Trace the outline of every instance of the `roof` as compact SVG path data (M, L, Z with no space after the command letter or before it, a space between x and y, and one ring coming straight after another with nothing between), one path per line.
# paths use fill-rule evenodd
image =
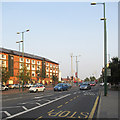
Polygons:
M32 58L35 59L40 60L44 61L42 60L49 62L57 64L60 64L58 63L57 63L46 58L35 55L27 53L24 53L24 57ZM0 52L10 54L20 56L18 55L22 56L22 52L17 51L4 48L0 48Z

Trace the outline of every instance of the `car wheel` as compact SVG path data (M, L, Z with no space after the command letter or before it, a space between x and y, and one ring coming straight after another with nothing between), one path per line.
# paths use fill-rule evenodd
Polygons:
M38 91L38 89L36 89L36 94Z

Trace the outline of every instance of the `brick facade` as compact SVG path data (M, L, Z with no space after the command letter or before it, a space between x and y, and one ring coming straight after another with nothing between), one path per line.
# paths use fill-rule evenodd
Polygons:
M40 57L41 56L37 56L30 54L24 53L24 66L26 66L27 71L29 71L31 78L31 80L27 82L31 82L32 81L34 83L41 83L41 79L40 77L38 81L37 77L36 70L41 70L42 68L43 61L44 61L45 67L46 78L43 80L42 81L43 84L47 83L48 84L52 83L52 76L54 75L58 77L59 77L59 64L48 59ZM22 68L23 64L23 60L22 53L17 51L7 49L3 48L0 48L0 67L6 67L10 70L12 75L11 75L9 80L8 80L6 84L17 84L19 82L19 78L18 77L19 73Z

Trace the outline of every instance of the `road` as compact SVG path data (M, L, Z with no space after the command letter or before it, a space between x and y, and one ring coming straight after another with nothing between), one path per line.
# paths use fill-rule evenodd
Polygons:
M19 118L23 119L24 118L31 118L34 120L38 120L41 118L96 118L97 108L99 101L99 93L100 87L99 85L95 85L91 90L79 90L79 87L74 87L70 89L67 91L58 91L54 92L53 90L46 91L48 90L44 91L46 92L32 93L17 94L13 95L14 94L8 95L4 95L2 98L2 109L0 112L2 112L2 118L4 119Z

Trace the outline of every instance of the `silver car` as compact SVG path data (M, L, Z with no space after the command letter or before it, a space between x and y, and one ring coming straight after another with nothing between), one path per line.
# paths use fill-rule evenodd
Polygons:
M80 90L86 90L91 89L91 88L90 84L86 83L84 83L80 86Z

